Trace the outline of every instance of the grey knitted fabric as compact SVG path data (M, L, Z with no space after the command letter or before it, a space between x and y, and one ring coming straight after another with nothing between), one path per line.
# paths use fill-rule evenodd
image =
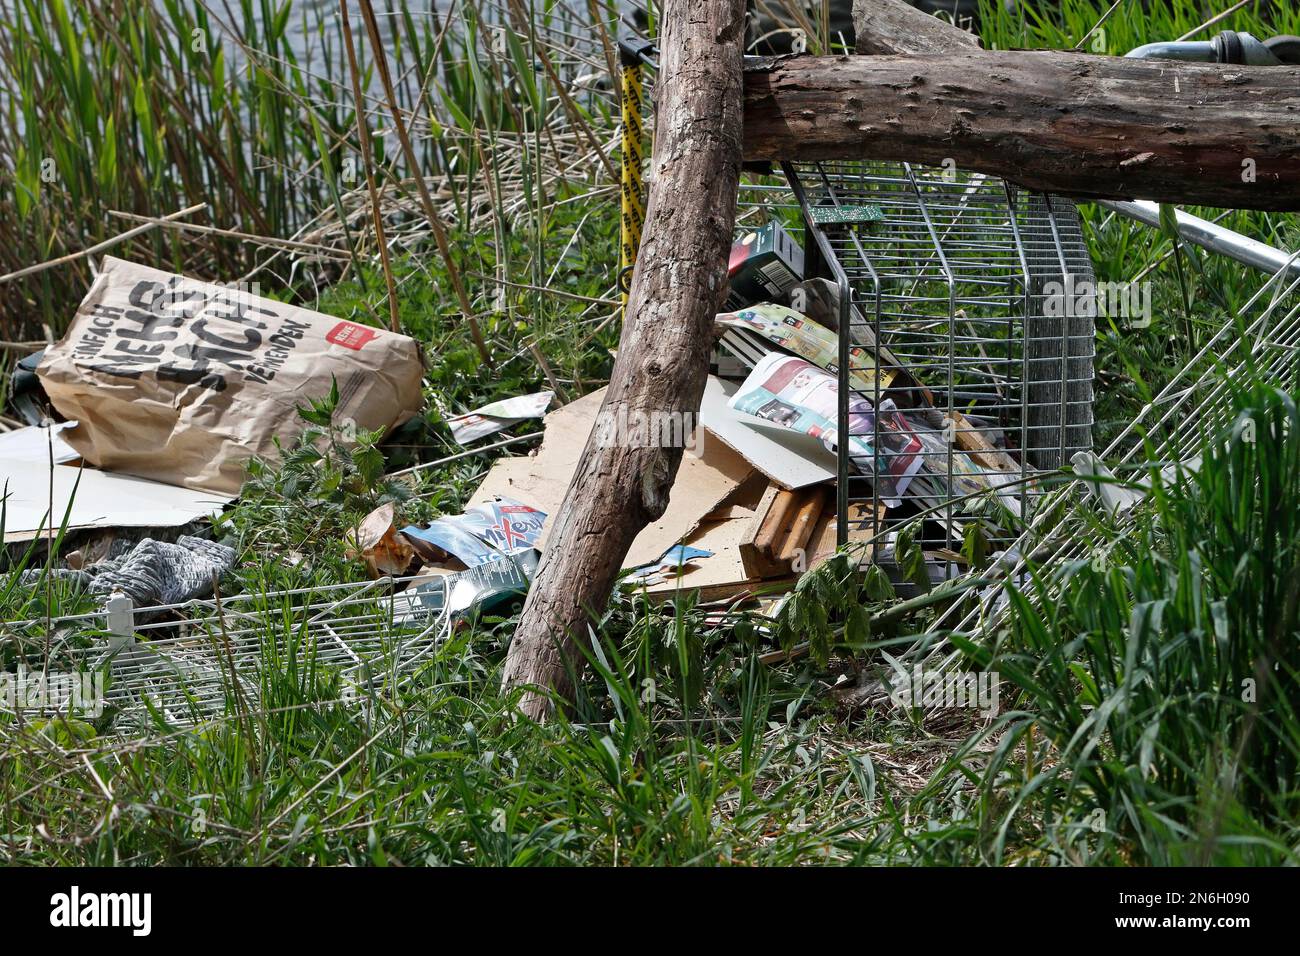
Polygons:
M175 544L145 538L124 554L109 557L83 570L57 570L53 573L61 579L75 582L92 593L105 597L119 591L130 597L137 607L179 603L211 593L213 576L219 577L233 568L236 556L234 549L216 542L189 536L180 536ZM34 569L24 572L23 583L29 584L39 580L41 572Z

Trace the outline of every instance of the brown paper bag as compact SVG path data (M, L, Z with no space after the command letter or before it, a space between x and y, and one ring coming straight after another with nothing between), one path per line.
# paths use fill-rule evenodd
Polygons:
M202 282L109 257L104 263L64 338L46 352L37 372L56 410L81 424L64 435L89 464L180 486L230 493L238 492L249 456L275 457L274 437L288 446L306 426L296 411L310 399L327 397L334 378L341 396L333 418L337 425L367 430L390 429L412 417L421 405L422 362L418 344L410 338L256 296L246 290Z

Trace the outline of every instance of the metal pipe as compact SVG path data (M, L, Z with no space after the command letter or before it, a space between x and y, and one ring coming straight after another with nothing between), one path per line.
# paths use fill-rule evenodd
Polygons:
M1213 41L1161 41L1146 44L1138 47L1125 54L1126 58L1147 59L1167 59L1198 62L1216 62Z
M1271 246L1183 211L1176 210L1179 235L1186 241L1212 252L1226 256L1251 267L1272 275L1284 270L1300 276L1300 261L1290 254ZM1160 228L1159 205L1148 201L1126 201L1098 200L1097 205L1154 228Z
M1129 52L1125 57L1140 59L1167 59L1198 62L1262 66L1283 65L1282 52L1290 52L1289 38L1273 38L1280 42L1275 45L1273 41L1263 42L1247 32L1224 31L1210 41L1180 41L1148 43Z

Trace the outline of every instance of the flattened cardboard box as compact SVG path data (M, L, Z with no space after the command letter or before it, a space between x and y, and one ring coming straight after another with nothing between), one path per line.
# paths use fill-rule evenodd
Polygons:
M410 338L252 295L246 291L203 282L109 257L79 308L66 336L46 353L37 371L52 404L63 416L81 423L63 436L91 465L189 488L237 494L243 480L245 463L252 455L275 457L275 438L289 444L305 427L296 409L328 394L334 379L341 395L333 420L365 430L391 429L413 416L420 408L423 367L418 344Z
M548 414L545 420L545 438L535 456L498 459L468 504L472 507L498 495L510 497L547 513L547 519L535 544L544 551L550 533L584 449L598 419L606 390L602 388ZM706 440L702 446L684 452L665 514L638 533L622 565L626 570L659 560L666 550L690 535L710 513L729 498L752 474L752 466L721 442Z

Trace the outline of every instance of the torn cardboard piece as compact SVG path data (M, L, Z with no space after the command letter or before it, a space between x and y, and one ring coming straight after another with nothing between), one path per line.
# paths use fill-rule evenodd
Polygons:
M709 559L688 562L675 570L667 569L662 577L639 592L654 600L669 600L682 591L696 591L700 601L729 598L744 591L758 588L779 590L795 582L794 574L784 578L760 579L749 576L742 563L740 547L750 530L754 512L737 517L705 523L691 535L687 542L688 547L714 552Z
M739 386L711 376L707 381L701 407L701 423L710 436L715 437L740 456L750 465L781 487L792 490L834 479L836 475L836 457L818 439L763 420L730 407L729 403Z
M81 455L63 438L63 433L77 426L76 420L52 424L48 427L38 426L27 426L0 434L0 461L33 461L48 465L52 456L54 464L59 464L77 460Z
M229 493L240 490L248 457L276 457L275 439L289 445L306 427L296 408L329 394L335 382L340 395L333 420L342 427L387 431L414 416L421 404L422 361L414 339L249 294L247 290L216 285L107 257L62 341L45 351L37 372L52 405L66 418L79 420L79 427L67 433L68 441L89 463L105 469L190 488Z
M536 544L543 549L556 513L560 507L601 408L605 393L602 388L546 415L544 441L534 456L498 460L470 501L473 506L499 495L514 498L547 513L548 517ZM638 534L623 564L624 569L636 568L658 560L671 547L681 542L695 530L705 516L724 504L752 473L752 466L730 448L705 436L699 448L685 450L665 515Z
M0 489L5 501L5 542L26 541L48 532L51 525L57 530L72 500L67 529L140 527L157 528L182 526L219 513L234 497L230 495L173 486L138 478L68 465L34 468L31 461L0 459ZM53 518L46 518L53 496Z

